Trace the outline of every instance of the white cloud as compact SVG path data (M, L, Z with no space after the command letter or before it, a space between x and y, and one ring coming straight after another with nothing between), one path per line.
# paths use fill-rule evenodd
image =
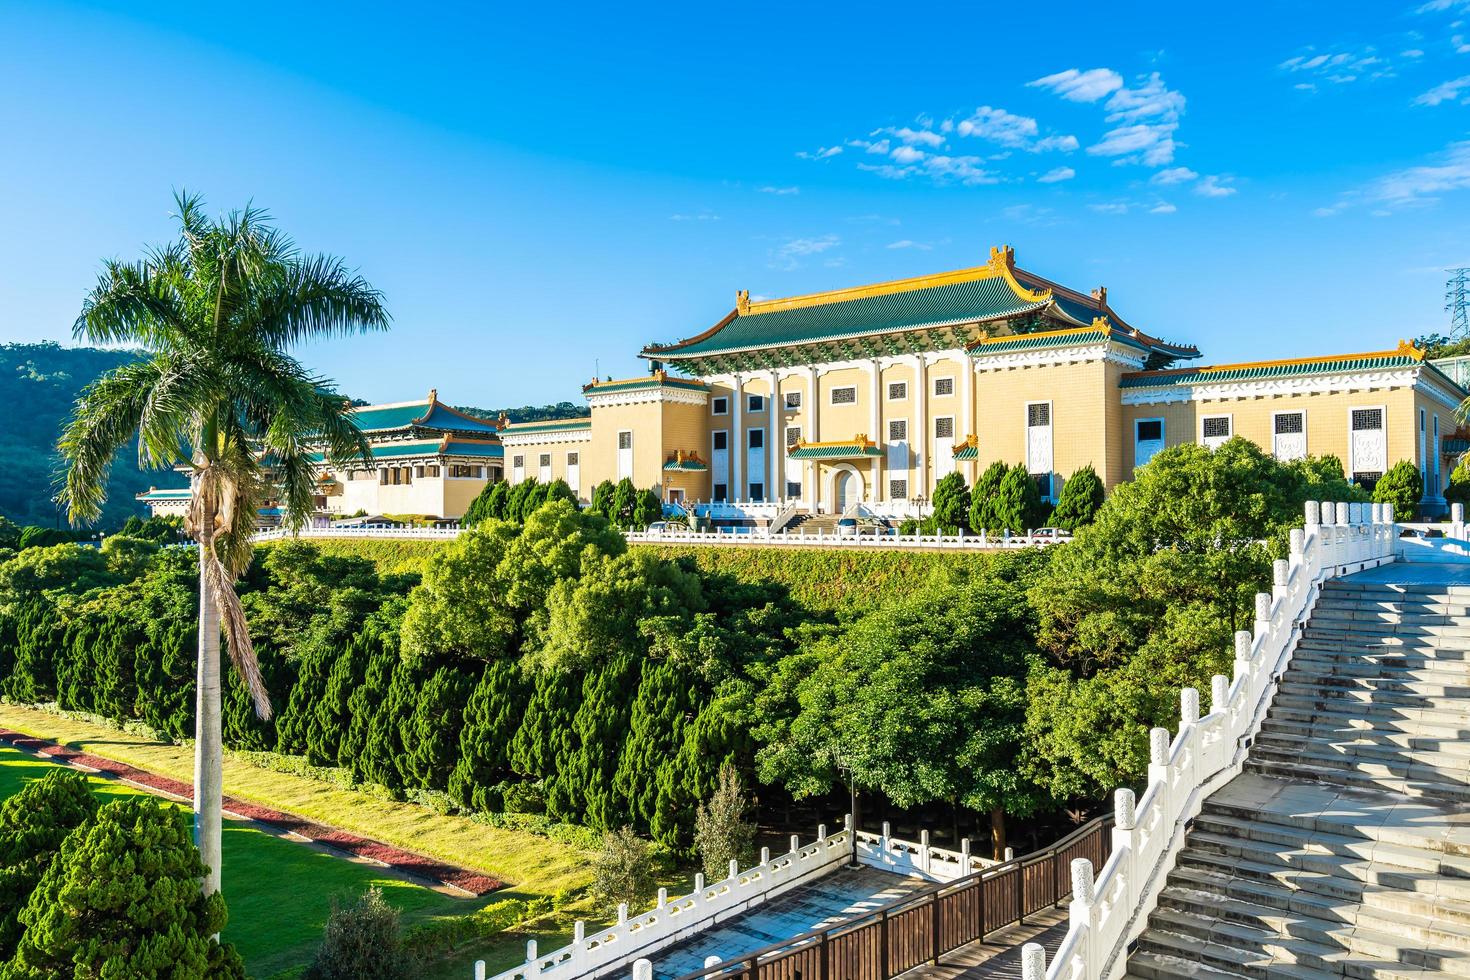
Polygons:
M1178 124L1140 124L1118 128L1108 131L1097 144L1089 147L1087 153L1095 155L1127 158L1119 162L1139 162L1152 166L1160 166L1172 162L1176 146L1172 134Z
M1313 47L1306 48L1303 53L1287 59L1279 64L1278 68L1289 73L1307 73L1337 84L1351 83L1361 78L1372 80L1391 77L1395 74L1393 65L1372 46L1366 46L1360 49L1318 51ZM1404 56L1413 57L1418 56L1405 51Z
M925 158L925 152L908 145L903 145L893 149L891 157L897 164L904 165L919 162Z
M937 148L943 145L945 137L929 128L917 130L907 127L896 128L887 127L872 134L884 133L896 137L906 144L911 145L919 144L933 148Z
M1204 197L1217 198L1231 196L1237 192L1237 188L1230 186L1234 181L1234 177L1218 175L1207 175L1201 179L1194 189L1194 193Z
M920 153L921 159L904 165L890 164L858 164L859 169L870 171L886 179L900 180L915 177L927 177L940 184L959 183L965 186L975 186L999 183L1001 179L1000 175L984 168L982 158L975 156L952 156L941 154L924 155Z
M1033 152L1057 151L1069 153L1078 149L1080 144L1076 136L1069 135L1057 135L1044 137L1028 148Z
M830 147L820 147L815 151L799 151L796 155L799 159L815 160L833 157L842 153L842 146L832 146Z
M1161 202L1148 210L1151 214L1169 214L1177 212L1177 206L1167 202Z
M1172 162L1177 146L1174 136L1185 107L1184 95L1167 87L1158 72L1151 73L1133 86L1124 86L1118 73L1105 69L1081 74L1074 69L1044 78L1030 84L1048 88L1067 98L1073 98L1073 91L1080 92L1083 76L1106 70L1111 77L1106 86L1096 85L1085 90L1090 98L1075 97L1074 101L1097 101L1107 95L1105 121L1113 126L1094 144L1088 147L1088 154L1118 158L1115 163L1139 163L1149 166L1161 166Z
M1470 74L1444 82L1422 94L1413 100L1413 104L1424 106L1436 106L1446 102L1455 101L1459 99L1463 90L1470 89Z
M1405 58L1414 59L1419 58L1424 56L1425 52L1420 49L1407 49L1400 52L1400 56Z
M1421 14L1432 12L1440 12L1454 10L1464 10L1470 13L1470 0L1431 0L1422 4L1415 12Z
M1039 129L1037 122L1034 118L1013 114L1003 109L981 106L969 117L958 122L955 130L962 136L983 138L1005 146L1018 147L1025 146L1038 135Z
M906 239L904 239L887 244L886 248L895 250L904 249L931 250L932 246L928 244Z
M823 254L838 246L841 240L836 234L830 234L792 239L780 245L771 251L770 267L793 271L801 265L801 260Z
M682 222L687 221L716 221L720 220L720 215L708 212L700 212L698 213L678 213L670 215L670 220Z
M1196 172L1186 167L1181 166L1166 169L1159 171L1150 179L1150 183L1158 185L1172 185L1191 181L1199 176Z
M763 186L758 189L760 193L770 194L780 196L796 195L800 193L800 188L797 186Z
M1084 71L1072 68L1027 83L1029 87L1044 88L1065 99L1076 102L1093 103L1122 88L1123 82L1121 75L1115 71L1105 68L1097 68Z
M1108 203L1092 204L1088 205L1089 209L1095 212L1103 214L1123 214L1127 212L1129 208L1129 204L1125 202L1106 202Z
M1470 189L1470 141L1452 143L1439 155L1435 163L1408 168L1385 175L1367 188L1370 198L1391 205L1406 205L1428 203L1436 199L1436 195L1451 191Z
M1073 179L1076 175L1076 171L1069 167L1058 167L1047 172L1036 179L1040 183L1055 183Z

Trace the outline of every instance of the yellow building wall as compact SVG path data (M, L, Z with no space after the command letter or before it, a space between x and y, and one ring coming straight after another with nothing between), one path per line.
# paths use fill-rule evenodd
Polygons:
M976 377L976 427L978 431L977 472L998 461L1010 465L1024 463L1027 457L1027 405L1036 402L1051 402L1053 472L1063 480L1083 465L1092 465L1105 480L1111 438L1106 424L1108 400L1117 401L1117 388L1109 388L1108 365L1098 361L981 372Z
M869 372L857 368L845 368L828 372L819 378L820 405L818 415L820 432L814 437L808 437L808 441L831 441L849 439L860 433L867 433L876 440L882 436L867 431L871 428L871 384ZM831 404L831 390L843 387L856 387L856 404Z

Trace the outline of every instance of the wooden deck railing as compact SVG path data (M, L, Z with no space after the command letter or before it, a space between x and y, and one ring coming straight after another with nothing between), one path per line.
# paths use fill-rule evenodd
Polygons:
M1052 846L942 885L931 886L854 919L802 935L681 976L676 980L890 980L916 967L1066 901L1072 892L1071 861L1084 857L1101 867L1110 850L1112 815L1095 818Z

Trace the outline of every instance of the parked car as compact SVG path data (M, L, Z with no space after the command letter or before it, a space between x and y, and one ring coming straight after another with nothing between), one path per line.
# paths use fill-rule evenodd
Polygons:
M860 533L858 521L854 518L846 517L842 517L836 523L836 532L839 537L856 536Z
M1072 533L1064 529L1053 527L1046 527L1033 530L1029 540L1034 544L1044 545L1068 542L1073 539Z
M684 529L683 525L674 523L667 521L654 521L647 526L646 532L650 534L665 534Z

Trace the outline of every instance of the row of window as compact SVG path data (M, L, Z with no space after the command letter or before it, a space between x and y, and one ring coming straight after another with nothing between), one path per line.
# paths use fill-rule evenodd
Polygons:
M831 405L852 405L857 403L857 386L839 386L831 389L829 394ZM933 393L936 398L954 395L954 377L941 377L933 379ZM887 387L888 400L893 401L908 399L908 382L890 382ZM766 411L766 396L757 394L746 395L746 412L757 413ZM716 416L729 415L729 396L718 396L711 399L711 413ZM802 405L802 391L791 391L782 394L785 410L798 410Z
M380 485L411 485L415 478L439 478L441 474L441 466L433 464L388 467L371 470L353 470L348 473L349 480L370 480L376 478ZM484 465L452 464L447 467L449 478L487 479L487 469ZM499 473L491 467L491 479Z
M538 455L538 467L551 467L552 459L552 453L543 453ZM571 467L579 465L579 454L575 452L568 452L566 456L566 466ZM512 468L525 468L525 455L512 455Z
M954 417L941 417L934 420L934 437L938 439L955 438ZM907 420L889 420L887 426L889 442L905 442L908 438ZM765 447L764 438L766 430L757 428L747 430L747 449L761 449ZM716 451L728 450L729 445L729 430L715 430L712 434L712 448ZM786 448L794 448L801 438L802 430L800 426L788 426L785 430Z

